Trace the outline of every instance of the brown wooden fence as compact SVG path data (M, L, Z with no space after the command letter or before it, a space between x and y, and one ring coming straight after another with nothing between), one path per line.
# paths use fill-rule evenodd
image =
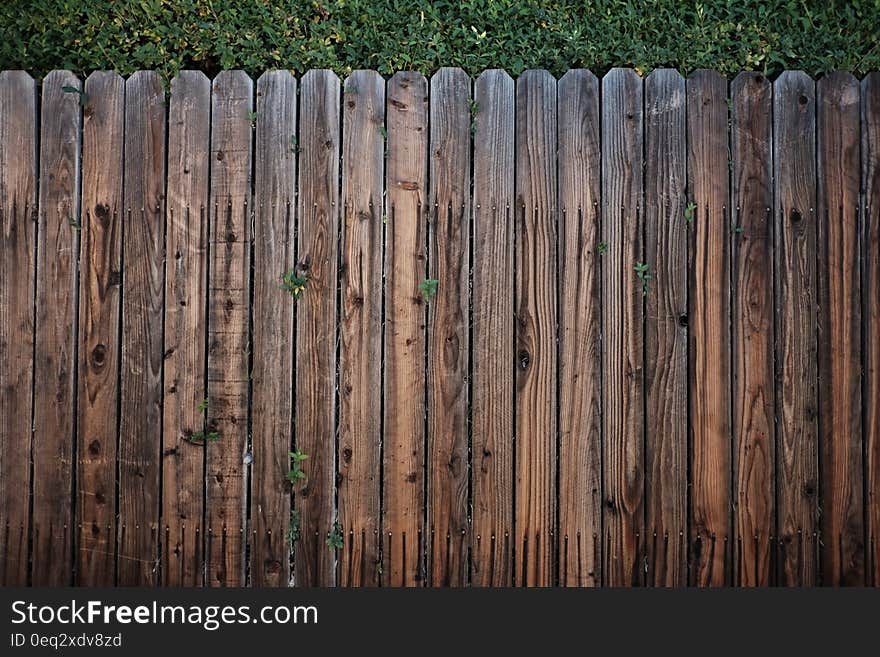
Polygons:
M612 71L600 80L588 71L527 71L516 80L494 69L472 80L459 69L442 69L432 77L357 71L343 81L329 72L247 74L183 72L166 89L157 73L93 73L83 83L69 72L53 71L38 85L25 72L0 72L0 584L107 585L749 585L878 584L880 516L880 75L831 74L818 81L790 70L774 81L746 72L729 82L714 72ZM281 281L304 284L298 299Z

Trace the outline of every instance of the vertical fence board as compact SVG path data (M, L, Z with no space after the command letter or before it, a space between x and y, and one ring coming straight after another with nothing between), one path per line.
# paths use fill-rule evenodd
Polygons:
M302 586L327 586L334 583L334 561L336 552L325 543L328 533L334 530L336 451L335 404L337 347L336 338L338 236L339 232L339 126L340 81L331 71L309 71L301 80L300 147L297 270L308 277L306 289L297 307L295 406L295 445L309 457L303 466L307 477L296 490L295 501L302 523L301 538L295 553L296 583Z
M727 81L716 72L702 70L688 78L688 159L690 202L694 205L690 260L690 392L692 525L691 578L695 585L720 587L729 581L730 475L731 453L730 433L729 346L729 268L731 227L729 220L729 176Z
M201 441L206 443L207 584L211 586L239 586L244 584L246 477L244 459L248 444L248 406L250 341L249 330L251 246L251 195L253 82L242 71L224 71L215 78L212 85L210 207L212 214L210 224L208 313L208 423Z
M595 586L602 582L597 544L601 534L601 378L599 244L600 157L599 86L597 78L587 70L571 70L559 80L557 88L558 116L558 186L560 217L558 256L559 288L559 512L558 544L559 582L565 586Z
M817 200L818 294L819 319L818 323L819 429L821 473L821 555L822 583L826 585L863 585L865 580L864 559L865 553L861 405L861 323L859 227L860 201L860 89L858 81L850 74L833 73L818 80L817 90L818 194Z
M774 156L776 247L777 251L776 272L777 453L778 553L779 582L784 585L805 586L815 583L816 560L814 550L818 508L818 483L816 309L816 228L814 215L816 196L815 136L816 124L814 82L802 72L786 71L774 82Z
M431 539L428 545L429 583L436 586L466 585L468 576L469 455L468 426L469 329L470 171L470 79L462 69L442 68L431 78L430 131L430 204L428 279L438 281L435 295L427 300L429 313L427 385L428 445L428 514Z
M648 562L647 583L656 586L685 586L687 581L685 536L687 532L687 432L688 428L687 239L690 225L685 215L686 153L686 81L677 71L665 69L653 72L645 81L645 199L644 204L645 262L653 273L645 296L646 496L645 540Z
M28 580L30 464L33 379L35 257L37 136L36 89L33 79L24 71L2 71L0 75L0 282L0 360L4 371L0 392L0 495L3 501L0 507L0 586L24 586Z
M880 340L874 338L880 334L880 73L872 73L863 80L861 89L862 131L862 189L864 194L862 259L863 257L863 313L863 343L866 349L863 354L864 388L862 401L864 409L864 434L866 462L867 548L866 572L868 585L880 585L880 489Z
M283 275L292 268L294 257L294 217L296 182L296 134L297 82L289 71L266 72L257 80L255 165L253 300L252 443L253 447L251 517L252 521L251 578L253 586L286 586L290 578L290 544L298 528L291 526L290 488L287 478L292 427L292 394L294 299L281 286Z
M731 349L734 522L733 536L735 540L734 583L743 586L767 586L772 582L771 563L771 539L775 531L775 493L773 488L775 455L773 273L774 244L772 214L772 86L760 73L742 73L732 82L731 153L734 165L732 182L733 236L731 252Z
M383 583L393 586L421 586L424 582L422 554L424 550L423 507L425 500L425 311L418 287L425 277L427 166L428 132L428 83L422 75L400 72L388 80L386 113L387 129L385 258L385 328L383 538Z
M516 581L523 586L550 586L555 580L555 554L557 439L557 353L556 340L557 306L556 272L557 220L556 149L557 145L556 80L545 70L532 70L524 72L517 82L516 115L516 209L518 216L516 238L516 392L514 417L516 438L515 475Z
M385 144L380 128L385 122L385 81L376 71L355 71L345 81L343 107L343 197L344 219L341 281L339 455L339 521L346 533L339 583L345 586L376 586L379 582L380 461L382 438L382 240L384 152Z
M611 586L638 585L643 581L642 542L644 531L644 417L643 344L644 294L635 267L644 257L640 223L643 179L643 100L642 81L634 71L614 68L602 80L602 241L608 246L602 260L603 388L603 455L604 509L603 582Z
M166 249L162 474L162 536L161 565L162 583L166 586L197 586L203 583L205 533L203 523L205 478L204 473L205 450L202 441L194 440L193 435L205 430L206 368L207 327L208 215L211 82L200 71L182 71L171 82L168 129L168 167L166 213Z
M157 583L160 466L156 430L162 426L162 403L163 319L165 248L164 201L165 195L165 96L161 77L155 71L137 71L126 82L124 190L123 207L123 269L121 370L120 377L120 424L118 480L119 498L117 537L117 580L119 585L146 586Z
M472 474L473 518L471 560L471 583L476 586L508 586L512 584L511 539L513 528L513 362L513 244L514 218L511 207L514 191L514 81L503 70L490 70L481 74L475 83L474 94L476 106L473 141L473 205L472 390Z
M95 72L88 77L85 85L86 103L83 111L82 190L82 221L80 265L77 450L78 543L77 584L90 586L108 586L114 584L118 418L119 337L122 233L122 208L124 109L124 80L113 72Z
M82 90L82 83L70 71L52 71L43 79L42 90L39 210L37 249L35 379L34 398L33 469L33 568L32 581L35 586L65 586L71 583L73 452L74 443L75 339L77 264L80 217L79 195L81 103L79 93L64 91L64 87Z

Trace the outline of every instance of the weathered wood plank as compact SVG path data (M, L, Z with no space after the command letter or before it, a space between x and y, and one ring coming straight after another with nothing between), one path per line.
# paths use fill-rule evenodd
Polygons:
M515 93L513 79L501 69L482 72L475 84L476 117L471 117L474 125L473 162L473 214L472 353L473 369L472 392L472 481L473 509L471 551L471 583L476 586L510 586L513 580L511 542L513 527L513 367L513 304L514 166Z
M251 192L253 82L243 71L223 71L213 80L212 88L210 202L210 270L208 303L207 424L205 433L192 435L206 444L207 584L211 586L238 586L244 585L246 478L244 458L248 446L249 359L251 346L249 332L250 302Z
M865 581L865 545L863 489L861 378L860 217L860 83L850 74L836 72L825 76L817 83L818 192L817 200L818 294L819 319L818 323L819 429L821 476L821 552L822 584L836 586L864 585Z
M559 582L565 586L595 586L601 584L601 565L598 561L602 506L601 473L601 389L600 252L600 164L599 81L588 70L570 70L558 81L558 187L560 215L558 266L559 278L559 528Z
M815 583L816 560L814 546L818 515L817 357L816 348L816 226L814 212L816 201L815 131L816 122L814 81L801 71L785 71L774 83L774 149L776 274L777 452L778 556L779 584L805 586Z
M862 245L863 273L862 316L865 351L863 355L864 388L863 392L864 422L863 428L866 462L867 548L867 585L880 586L880 340L870 337L880 335L880 73L872 73L862 81L861 92L862 164L862 189L864 197Z
M430 133L430 172L429 279L438 281L435 295L427 300L429 313L427 387L428 441L428 465L431 478L428 487L428 515L431 537L428 547L430 585L438 586L458 586L467 584L469 455L468 448L469 307L470 193L470 79L462 69L442 68L431 78Z
M0 75L0 287L0 361L4 370L0 388L0 491L0 550L0 586L24 586L28 580L28 547L30 531L29 509L31 436L31 418L33 398L34 301L36 238L36 168L37 164L36 91L34 80L24 71L2 71Z
M523 73L517 81L516 96L516 245L516 357L517 369L515 383L516 480L515 515L516 582L524 586L551 585L555 582L555 555L557 435L557 360L556 337L557 311L557 194L556 147L557 141L556 80L545 70L531 70Z
M643 348L644 291L642 281L637 276L636 265L643 262L643 242L640 228L643 186L643 100L642 81L633 70L613 68L602 80L602 240L608 249L602 259L603 389L603 445L604 514L603 583L612 586L637 585L643 581L644 495L644 391Z
M378 586L382 564L379 559L381 443L382 431L382 256L384 152L385 81L377 72L354 71L345 81L343 106L343 199L344 217L341 283L340 365L339 464L339 521L346 534L339 581L345 586Z
M729 176L727 80L714 71L700 70L691 75L687 81L688 161L690 203L694 205L689 268L690 272L690 415L692 442L691 461L691 543L691 580L695 585L720 587L729 581L730 485L731 446L730 437L730 402L729 265L730 259Z
M162 478L162 519L163 527L161 561L162 584L166 586L198 586L204 582L204 443L191 437L205 427L204 401L207 397L206 378L207 317L208 223L211 82L200 71L182 71L171 82L168 129L168 161L166 215L166 248Z
M336 75L326 70L311 70L301 79L299 144L300 148L297 265L297 272L308 277L306 288L297 306L295 402L295 447L309 456L303 467L307 478L295 489L295 504L301 519L301 538L295 549L295 578L298 586L328 586L335 582L336 551L327 545L327 535L335 529L336 428L335 424L336 362L337 265L339 226L339 163L340 141L339 129L340 81Z
M687 584L687 535L688 357L687 314L688 310L687 251L688 230L691 226L686 217L686 87L684 78L674 69L663 69L652 72L645 81L645 166L644 218L645 259L653 277L645 296L646 494L646 516L645 539L648 564L647 583L654 586L683 586Z
M425 458L425 311L419 287L426 275L426 218L428 127L428 87L424 76L400 71L387 82L387 122L385 280L384 485L383 518L383 583L392 586L420 586L424 584L424 528Z
M343 196L344 222L341 281L339 455L339 520L346 533L340 581L343 586L377 586L380 578L379 551L382 420L382 299L384 140L379 127L384 125L385 105L385 81L376 71L355 71L345 80L343 120Z
M73 496L73 461L75 406L75 332L71 327L76 324L77 256L79 249L80 201L79 197L81 104L79 94L64 91L64 87L82 89L80 80L69 71L52 71L42 80L41 111L39 218L37 238L36 329L34 402L33 465L33 566L32 583L36 586L66 586L72 582Z
M80 260L77 451L77 522L79 531L77 569L77 584L89 586L114 585L116 523L116 484L118 421L120 304L123 206L123 158L125 82L113 72L94 72L85 82L86 103L83 112L82 183L82 223Z
M265 72L257 81L256 128L253 318L252 443L253 448L251 518L252 523L251 578L253 586L286 586L290 578L290 549L288 532L291 528L290 487L287 480L291 439L294 300L281 284L283 275L294 266L294 218L296 182L296 141L297 81L288 71Z
M131 586L148 586L157 583L158 570L160 467L156 433L162 425L163 304L164 300L165 244L164 202L165 198L165 94L161 78L156 71L137 71L126 80L123 258L122 331L120 389L120 425L118 479L119 500L117 536L117 584Z
M732 184L731 312L731 345L732 415L734 508L733 537L735 542L733 583L743 586L767 586L772 583L771 560L771 538L775 533L775 493L774 489L775 439L773 279L774 240L772 214L772 86L762 74L749 72L740 74L731 84L732 111L731 122L731 154L734 166Z

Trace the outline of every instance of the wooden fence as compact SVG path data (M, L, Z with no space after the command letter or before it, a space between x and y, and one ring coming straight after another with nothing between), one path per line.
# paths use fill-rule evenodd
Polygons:
M68 71L53 71L38 85L25 72L0 72L0 582L9 585L609 585L877 585L880 511L880 75L831 74L817 81L791 70L773 81L745 72L730 82L714 72L655 71L645 78L619 68L598 79L588 71L527 71L516 80L495 69L472 80L459 69L442 69L432 77L357 71L343 81L330 72L244 74L183 72L166 87L155 72L93 73L83 83ZM299 298L281 283L304 283Z

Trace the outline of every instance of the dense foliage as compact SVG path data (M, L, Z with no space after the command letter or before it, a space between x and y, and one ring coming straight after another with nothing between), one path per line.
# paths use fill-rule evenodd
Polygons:
M287 68L298 72L311 68L332 68L343 75L355 68L374 68L385 74L405 68L429 73L441 66L460 66L472 73L491 67L502 67L515 75L527 68L546 68L557 74L570 67L587 67L599 74L614 66L633 66L644 72L657 67L674 67L686 72L707 66L728 75L742 69L756 69L771 75L785 68L798 68L814 74L841 68L860 74L880 68L880 0L705 0L701 3L682 0L592 0L545 2L529 0L6 0L0 7L0 68L24 68L39 76L54 68L69 68L81 73L96 69L114 69L124 74L143 67L171 74L181 68L199 68L211 74L225 68L243 68L254 74L268 68Z

